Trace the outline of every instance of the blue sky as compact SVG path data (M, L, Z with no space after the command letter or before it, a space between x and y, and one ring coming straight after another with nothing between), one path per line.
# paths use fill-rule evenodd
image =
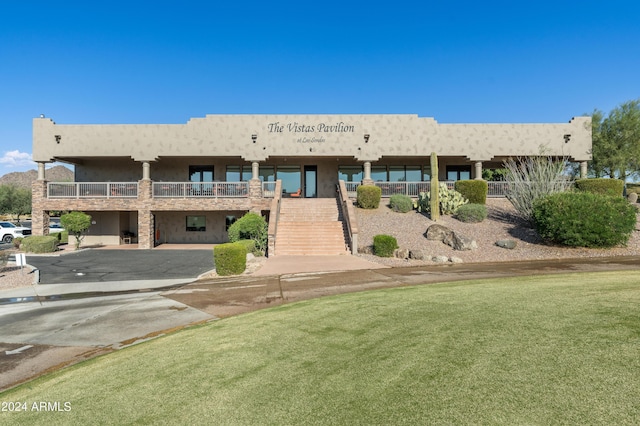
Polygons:
M359 1L287 2L137 1L1 1L0 6L0 174L36 168L31 161L31 120L43 113L60 124L127 123L185 123L190 118L208 114L405 113L433 117L441 123L565 122L576 116L598 109L607 112L624 101L640 98L640 4L637 0L600 2L432 1L363 2Z

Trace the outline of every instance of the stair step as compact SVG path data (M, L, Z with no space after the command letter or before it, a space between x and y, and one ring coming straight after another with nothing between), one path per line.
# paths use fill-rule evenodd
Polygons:
M345 240L342 219L336 199L282 199L276 238L276 255L345 255L349 253Z

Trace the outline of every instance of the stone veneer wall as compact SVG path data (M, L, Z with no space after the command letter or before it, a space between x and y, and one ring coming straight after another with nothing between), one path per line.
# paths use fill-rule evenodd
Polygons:
M154 247L154 230L153 211L253 211L259 214L262 210L270 210L271 199L262 197L262 188L260 180L250 181L250 188L249 197L245 198L152 198L152 180L141 180L139 183L138 198L83 198L47 199L47 181L35 181L32 185L32 229L33 235L44 235L48 233L49 217L48 211L82 211L86 212L97 211L138 211L138 243L140 249L149 249Z

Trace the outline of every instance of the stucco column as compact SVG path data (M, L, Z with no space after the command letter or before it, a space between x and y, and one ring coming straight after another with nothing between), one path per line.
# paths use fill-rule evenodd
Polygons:
M476 161L475 164L475 180L482 180L482 162L480 161Z
M45 180L45 163L41 162L39 162L37 163L38 169L37 181L38 180L42 181Z
M584 161L580 162L580 177L583 178L587 178L587 161Z
M142 175L143 175L142 179L145 180L150 180L150 164L148 161L144 161L143 163L142 161L142 167L143 171Z
M371 178L371 162L369 161L365 161L364 164L364 174L362 182L363 185L373 185L373 181Z
M253 161L252 164L252 179L259 179L259 164L257 161Z

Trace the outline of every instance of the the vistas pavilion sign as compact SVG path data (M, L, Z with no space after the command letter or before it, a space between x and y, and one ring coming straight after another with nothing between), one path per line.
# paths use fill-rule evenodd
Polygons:
M279 122L273 122L268 124L267 128L269 133L284 133L285 131L289 133L355 133L355 126L346 124L343 122L339 122L334 124L320 123L316 125L307 125L303 123L293 122L282 124Z
M324 143L326 140L321 134L352 133L355 133L355 126L347 124L341 121L337 123L327 123L323 122L311 125L295 121L287 123L272 122L267 125L267 129L269 133L274 133L278 134L289 133L300 135L301 134L320 133L320 136L301 136L296 139L296 143Z

